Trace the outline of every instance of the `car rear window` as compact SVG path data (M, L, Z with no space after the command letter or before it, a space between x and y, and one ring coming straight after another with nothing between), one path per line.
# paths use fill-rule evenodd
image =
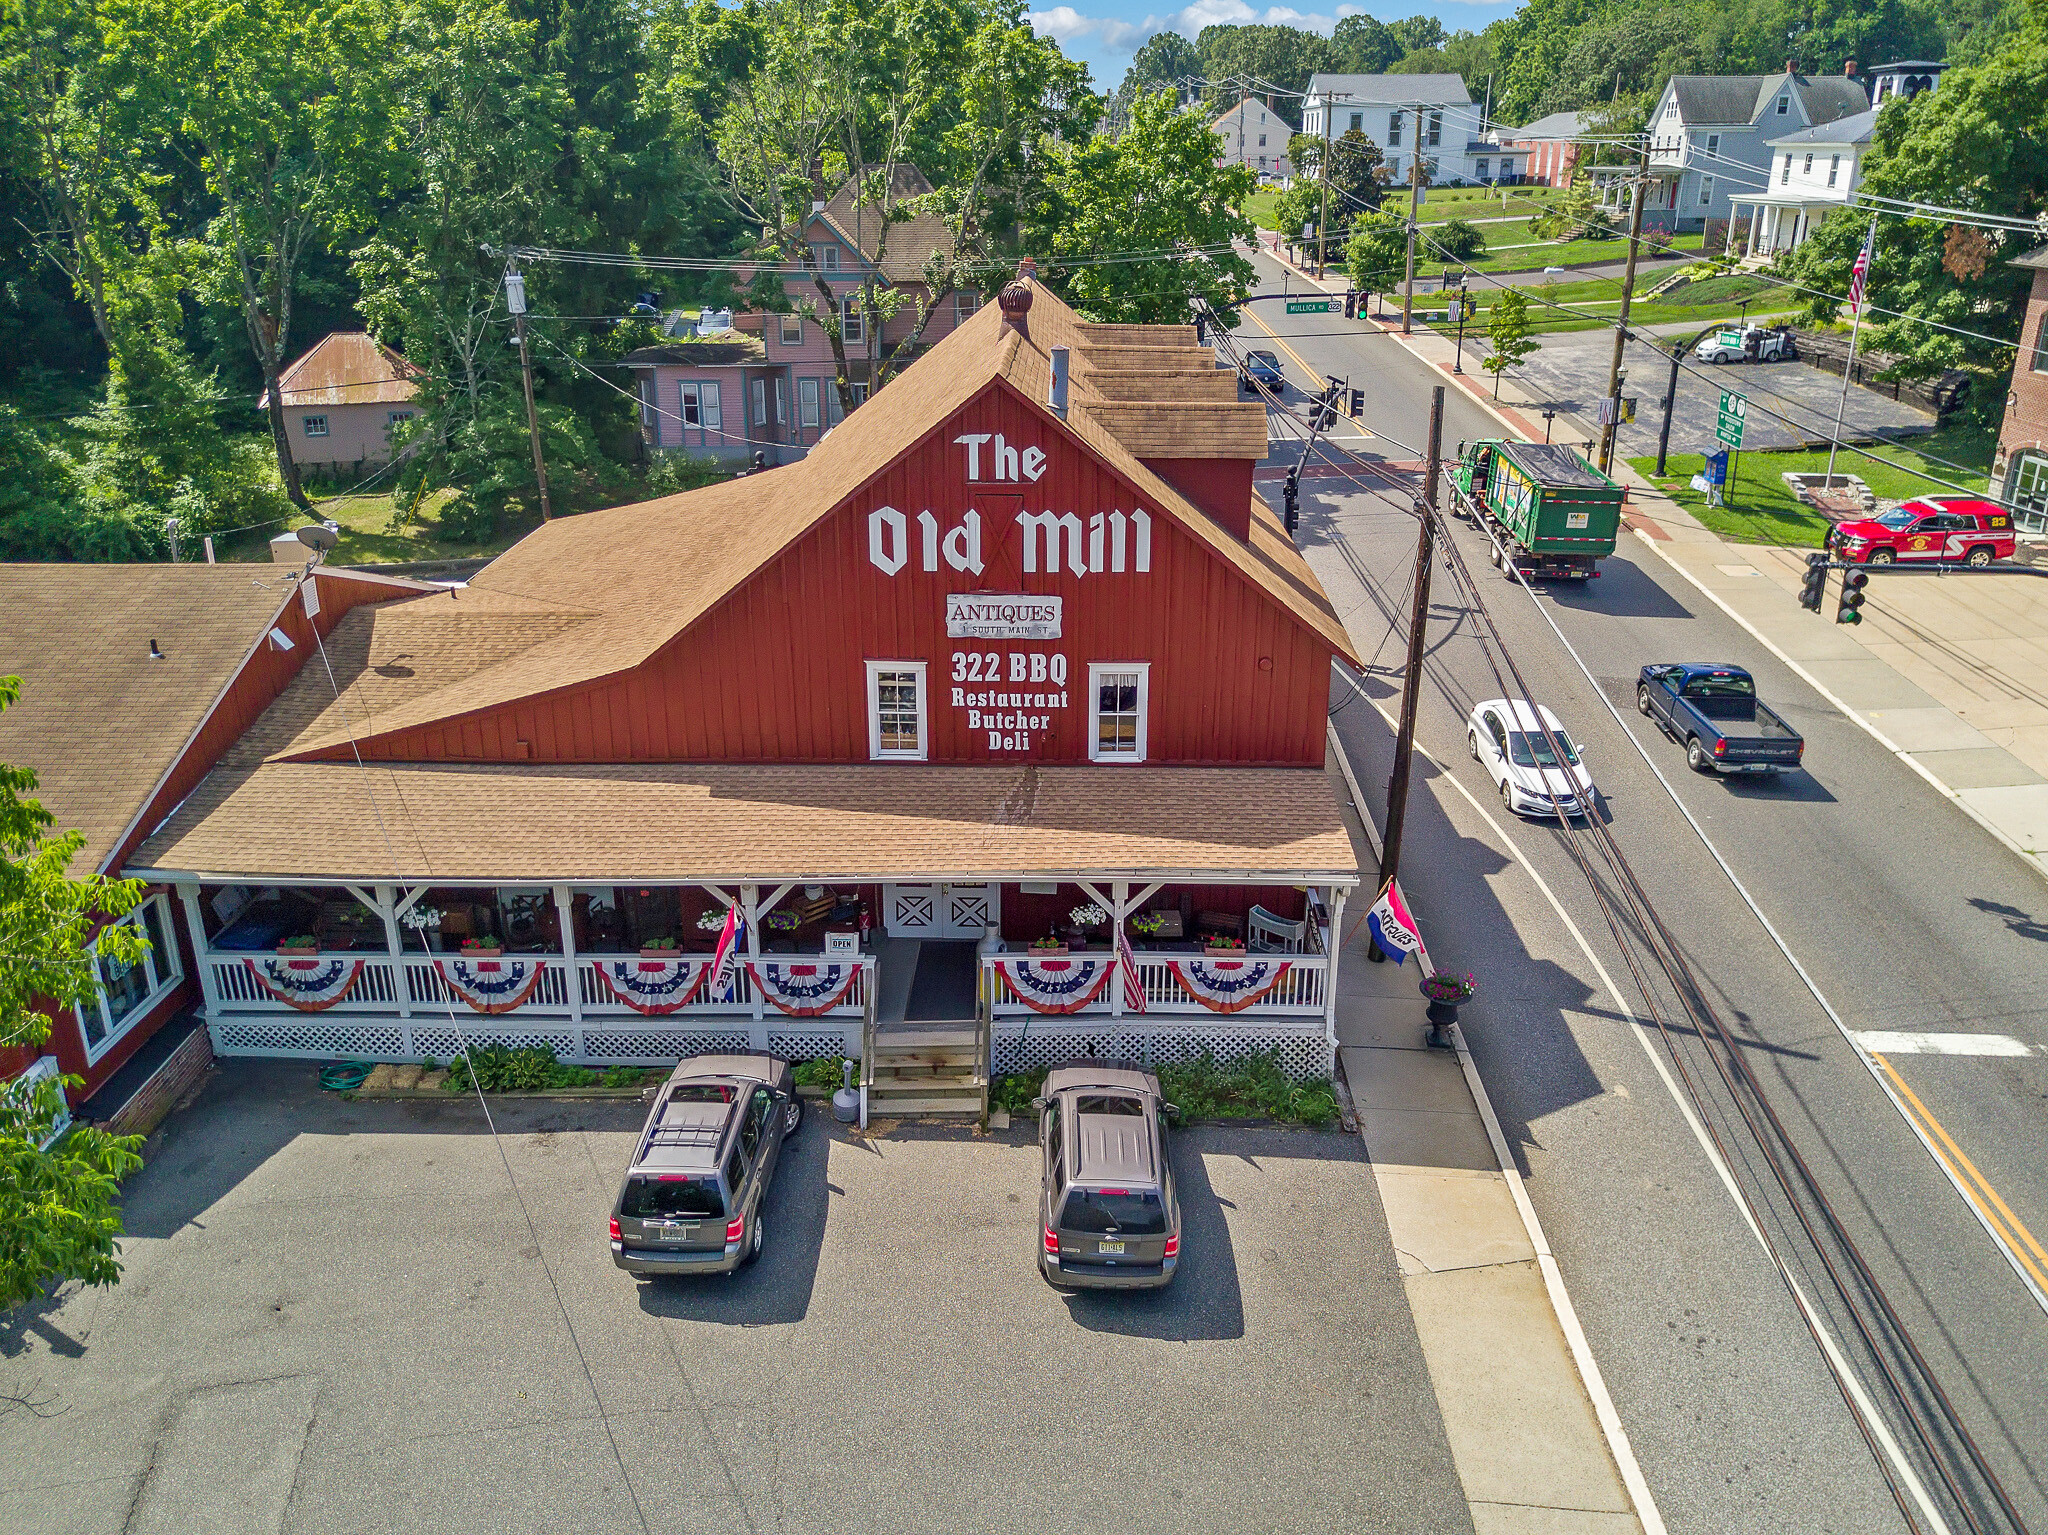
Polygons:
M628 1179L621 1207L622 1216L635 1219L721 1219L725 1212L723 1195L715 1178L668 1175L657 1177L633 1177Z
M710 1083L686 1083L678 1084L671 1092L669 1102L686 1103L728 1103L734 1100L735 1090L731 1085Z
M1754 685L1750 678L1732 672L1696 675L1684 685L1683 696L1690 699L1711 698L1750 698L1754 696Z
M1101 1114L1143 1117L1146 1111L1143 1101L1135 1097L1122 1095L1105 1096L1083 1095L1076 1098L1076 1114Z
M1076 1189L1069 1193L1060 1224L1065 1230L1088 1233L1107 1233L1113 1231L1137 1235L1157 1235L1166 1232L1166 1219L1162 1201L1158 1192L1121 1189Z

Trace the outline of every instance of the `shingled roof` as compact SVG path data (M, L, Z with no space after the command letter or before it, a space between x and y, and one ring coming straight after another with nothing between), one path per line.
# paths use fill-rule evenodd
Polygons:
M888 224L879 203L856 204L856 195L863 179L883 169L877 164L848 179L825 205L820 216L871 264L878 262L881 275L893 284L919 281L933 252L952 255L956 242L944 219L936 213L920 211L903 221ZM897 205L932 194L936 190L917 167L902 163L893 168L892 196ZM887 247L883 249L884 226L887 230Z
M1809 125L1818 126L1869 110L1869 98L1855 78L1839 76L1806 77L1786 72L1765 76L1672 76L1670 84L1685 125L1750 125L1762 118L1771 99L1788 88L1798 96Z
M456 678L417 668L402 686L380 685L355 718L357 733L385 734L465 715L630 670L651 658L995 380L1041 411L1048 391L1051 347L1066 345L1077 358L1066 422L1046 416L1048 430L1069 432L1131 484L1149 511L1171 518L1343 655L1355 659L1351 640L1314 575L1269 509L1255 498L1249 540L1240 541L1141 461L1145 457L1262 456L1267 440L1262 406L1201 399L1130 400L1128 381L1118 380L1119 397L1106 399L1091 386L1096 361L1147 358L1169 392L1198 386L1183 381L1217 373L1212 353L1192 346L1193 328L1090 325L1035 280L1027 336L1006 327L998 305L985 305L795 463L666 498L546 522L478 574L449 611L471 602L478 625L507 624L507 639L478 647L477 661ZM332 729L295 738L289 751L308 754L344 745L349 736L337 717ZM412 604L399 604L343 623L404 624ZM536 627L539 613L561 621ZM1138 345L1103 349L1118 339Z

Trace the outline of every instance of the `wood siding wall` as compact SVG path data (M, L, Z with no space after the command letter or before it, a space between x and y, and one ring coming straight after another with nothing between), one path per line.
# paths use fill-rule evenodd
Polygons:
M869 761L866 660L927 662L929 761L1074 763L1088 760L1088 663L1149 661L1148 758L1151 763L1317 765L1323 763L1332 647L1232 563L1144 499L1082 445L1047 424L1003 385L992 385L643 666L621 676L364 744L365 753L387 760L824 763ZM1025 574L1020 511L1075 512L1085 530L1092 513L1151 514L1151 571ZM947 593L1059 595L1065 602L1061 640L949 640L944 623ZM953 440L966 433L1001 433L1009 447L1042 446L1049 463L1036 483L969 485L965 450ZM991 748L989 732L952 701L955 686L967 694L1065 694L1065 706L1011 705L996 712L1044 719L1021 747ZM919 513L932 511L941 543L972 507L981 516L983 572L924 571ZM870 513L885 506L905 514L907 563L892 576L870 561ZM1011 653L1066 657L1067 683L1008 682ZM1005 680L993 686L954 680L955 654L999 655ZM989 474L992 443L981 448L981 472Z
M1253 492L1253 459L1198 459L1148 458L1142 462L1209 514L1234 537L1243 542L1250 538L1250 505Z

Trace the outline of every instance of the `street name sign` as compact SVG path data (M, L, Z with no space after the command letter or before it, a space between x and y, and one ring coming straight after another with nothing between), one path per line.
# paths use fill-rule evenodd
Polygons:
M1741 448L1748 403L1746 395L1732 391L1724 391L1721 395L1715 436L1718 440L1734 448Z
M1298 299L1289 297L1285 305L1285 313L1289 315L1334 312L1339 306L1339 301L1331 298L1318 298Z

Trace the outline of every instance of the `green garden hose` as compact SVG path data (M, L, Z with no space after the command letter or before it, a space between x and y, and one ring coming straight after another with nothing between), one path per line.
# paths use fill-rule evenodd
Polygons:
M322 1069L319 1078L320 1089L332 1091L350 1091L360 1088L375 1067L373 1063L356 1060L336 1062Z

